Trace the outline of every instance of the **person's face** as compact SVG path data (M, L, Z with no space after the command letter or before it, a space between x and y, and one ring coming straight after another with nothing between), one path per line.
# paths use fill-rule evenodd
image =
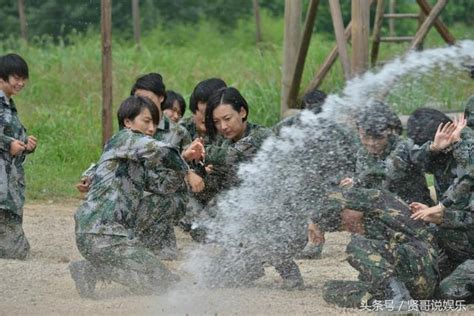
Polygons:
M207 107L207 103L203 102L198 102L197 107L196 113L193 114L193 120L196 126L198 133L205 133L206 129L204 121L206 108Z
M136 96L145 97L151 100L155 105L158 108L160 116L160 120L162 118L162 114L161 105L164 99L164 97L162 96L158 96L154 93L148 90L141 89L137 89L134 95Z
M26 79L16 75L10 75L7 81L0 79L0 89L4 91L5 94L9 97L10 97L17 94L26 86L28 79Z
M149 136L153 136L155 134L157 126L154 124L150 111L146 108L144 108L139 115L134 118L133 120L127 119L124 120L124 124L126 128L136 131L138 131L144 134Z
M377 136L367 135L364 130L363 130L359 128L359 135L361 142L364 147L370 154L379 155L383 153L388 143L389 138L387 133L381 136Z
M231 105L227 104L222 104L214 109L213 114L213 121L216 128L219 134L221 134L224 138L229 139L236 141L236 140L240 139L246 128L246 123L243 119L247 114L245 109L241 108L239 112L235 111Z
M182 115L180 107L178 101L175 100L173 104L173 105L172 109L167 109L163 110L163 114L165 115L171 120L176 123L182 118Z

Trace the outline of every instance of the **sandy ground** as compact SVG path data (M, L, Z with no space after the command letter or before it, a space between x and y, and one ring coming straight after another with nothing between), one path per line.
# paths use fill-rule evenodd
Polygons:
M272 315L295 315L306 314L317 315L340 314L355 314L357 310L336 308L325 303L321 296L322 285L328 279L356 279L357 273L344 260L344 248L349 239L348 235L344 233L327 234L327 243L321 260L298 260L299 265L306 283L305 289L290 291L279 288L280 279L272 267L266 268L266 276L257 281L254 287L237 289L200 289L195 286L191 277L182 271L180 267L182 260L164 262L184 279L177 287L162 295L138 296L131 294L126 288L119 285L98 285L99 298L95 300L87 300L79 298L67 268L69 262L82 258L75 247L73 214L78 204L77 200L59 204L27 204L25 208L24 228L32 249L30 257L26 261L0 260L0 315L16 315L20 314L49 315L79 314L96 315L197 315L201 314L214 315L232 314L247 315L261 314ZM195 246L188 236L177 230L179 247L182 252ZM469 314L474 314L474 310L470 309Z

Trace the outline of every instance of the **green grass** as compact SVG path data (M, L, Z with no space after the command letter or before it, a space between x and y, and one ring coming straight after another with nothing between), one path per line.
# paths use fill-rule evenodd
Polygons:
M95 30L83 35L71 35L72 45L54 45L46 38L32 40L33 44L26 46L14 39L0 43L0 54L14 51L25 57L30 66L30 81L27 87L16 99L21 119L30 134L38 137L39 143L36 153L29 157L26 164L27 183L27 196L31 199L59 199L78 196L73 186L77 182L82 171L99 157L101 150L101 60L100 35ZM187 100L196 83L208 77L222 77L228 84L239 88L251 106L250 120L270 127L279 120L283 29L283 20L263 14L263 42L258 47L254 42L253 21L240 21L234 31L220 34L210 22L202 22L197 26L177 26L171 30L158 28L149 32L142 40L141 48L137 49L132 42L123 41L114 33L113 52L113 86L114 110L129 93L132 84L138 75L149 72L159 72L163 75L167 88L181 92ZM460 109L464 100L474 91L473 82L464 73L456 72L447 76L441 73L433 75L444 80L428 79L410 90L411 103L399 107L398 112L408 113L428 100L434 99L453 108ZM302 82L305 87L335 43L330 37L316 32L310 47ZM344 85L340 64L338 60L321 87L326 92L338 92ZM404 45L383 45L381 51L382 60L404 52ZM458 38L474 38L474 31L458 25L453 31ZM443 45L435 34L431 31L426 47L434 47ZM390 100L397 100L397 95L391 94ZM408 89L399 93L407 95Z

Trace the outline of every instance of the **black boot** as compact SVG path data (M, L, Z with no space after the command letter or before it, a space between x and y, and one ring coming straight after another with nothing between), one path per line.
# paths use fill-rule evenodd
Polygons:
M286 289L304 289L304 282L299 269L298 265L292 260L274 266L277 271L280 275L284 281L283 286Z

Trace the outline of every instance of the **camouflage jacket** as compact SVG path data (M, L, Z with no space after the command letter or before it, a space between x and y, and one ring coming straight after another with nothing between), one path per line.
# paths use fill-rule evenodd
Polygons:
M260 126L248 122L246 131L240 140L235 142L230 140L218 141L206 146L206 165L212 165L214 170L210 173L205 175L204 179L206 186L205 190L195 196L205 204L220 191L227 189L239 183L237 172L239 163L251 160L260 148L266 138L272 134L270 129Z
M180 153L192 142L192 138L188 132L184 127L169 120L169 118L163 115L163 118L160 122L154 137L156 140L164 142L169 144L177 148Z
M433 174L434 178L434 183L437 199L440 200L444 193L453 183L457 173L457 163L451 151L447 152L433 152L429 149L432 143L433 142L429 141L421 146L415 144L410 150L410 160L415 164L421 168L427 173Z
M0 209L7 210L22 217L23 211L25 184L23 164L25 159L25 155L31 153L26 151L20 155L13 157L10 153L10 143L15 139L27 143L27 137L26 130L20 122L15 104L12 98L7 104L7 98L0 89Z
M452 154L453 158L456 162L456 177L452 184L444 193L442 197L441 202L446 208L444 212L443 223L438 226L438 239L440 244L446 252L451 260L456 261L460 263L468 259L474 259L474 203L473 194L474 172L474 157L473 153L474 133L470 128L466 127L461 134L461 141L454 145Z
M164 200L175 192L187 190L184 178L188 168L175 148L144 135L127 129L123 129L113 136L106 145L94 173L90 189L85 200L75 214L76 234L87 233L109 235L131 236L135 233L137 216L139 205L146 194L163 195Z
M410 218L411 212L407 204L393 193L383 190L359 188L354 188L329 195L329 200L337 205L339 212L330 212L335 214L328 217L340 217L340 211L345 208L352 209L364 213L363 221L366 237L370 239L386 240L395 243L400 243L414 241L423 241L429 243L434 249L438 249L435 238L431 231L427 229L428 225L422 221L415 221Z
M424 172L422 168L410 160L410 152L414 145L413 141L409 139L399 141L396 147L386 160L386 179L384 184L384 188L396 194L408 203L415 202L420 202L430 206L435 205L431 197Z
M192 117L187 117L189 118L183 118L179 123L179 125L185 128L188 132L191 138L191 140L193 140L199 137L199 135L197 131L197 129Z

